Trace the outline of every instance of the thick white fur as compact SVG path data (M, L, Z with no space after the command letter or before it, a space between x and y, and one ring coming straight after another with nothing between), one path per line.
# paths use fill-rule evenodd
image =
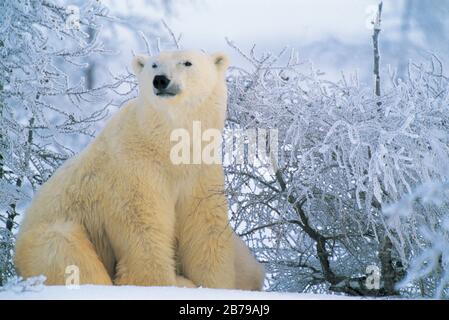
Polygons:
M26 277L44 274L47 278L47 284L64 284L66 266L73 265L79 266L81 283L101 284L201 286L219 288L261 289L264 275L263 269L251 255L245 245L230 229L227 218L227 206L223 191L223 173L221 165L173 165L170 160L170 134L173 129L183 128L191 132L193 121L201 121L202 129L215 128L222 131L226 108L226 89L224 77L228 59L222 54L210 55L198 51L164 52L155 57L137 56L132 63L139 82L139 96L121 109L86 149L59 168L37 193L27 211L18 234L15 261L19 274ZM163 72L181 89L176 97L162 98L155 95L152 89L154 75ZM187 59L193 64L188 68L183 64Z

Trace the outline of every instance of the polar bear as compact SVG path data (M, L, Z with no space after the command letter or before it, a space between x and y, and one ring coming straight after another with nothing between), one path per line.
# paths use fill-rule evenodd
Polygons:
M139 96L128 103L110 120L102 131L84 150L61 166L36 194L27 210L17 237L15 262L18 273L24 277L45 274L49 285L66 283L68 274L78 276L81 284L103 284L155 286L200 286L214 288L232 288L258 290L262 288L264 269L253 257L246 246L231 229L228 222L222 165L216 164L173 164L170 158L170 134L175 129L182 128L191 133L193 121L200 121L203 129L224 129L227 95L225 75L229 59L223 54L208 55L202 51L185 51L163 52L156 56L137 55L131 64L138 80Z

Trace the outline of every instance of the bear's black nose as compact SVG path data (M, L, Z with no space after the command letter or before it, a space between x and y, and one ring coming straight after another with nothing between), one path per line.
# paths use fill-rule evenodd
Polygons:
M167 88L170 82L170 78L169 80L165 75L158 75L154 77L153 84L154 88L158 89L159 90L163 90Z

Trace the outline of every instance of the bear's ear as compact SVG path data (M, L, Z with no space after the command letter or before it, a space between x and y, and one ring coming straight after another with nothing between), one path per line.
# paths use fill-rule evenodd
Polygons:
M137 75L141 72L145 65L148 60L149 57L145 55L135 55L132 62L132 68L135 74L136 75Z
M216 53L212 55L213 62L220 71L224 71L228 68L229 64L229 59L227 55L223 53Z

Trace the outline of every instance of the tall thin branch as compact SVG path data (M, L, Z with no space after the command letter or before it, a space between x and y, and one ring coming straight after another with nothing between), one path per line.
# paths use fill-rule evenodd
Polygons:
M373 39L374 59L374 70L375 84L375 92L376 96L381 97L381 88L380 65L380 60L379 39L379 35L381 31L382 14L383 2L380 2L378 6L378 10L375 18L373 22L373 30L374 30L372 38ZM381 105L381 102L379 100L378 105Z

